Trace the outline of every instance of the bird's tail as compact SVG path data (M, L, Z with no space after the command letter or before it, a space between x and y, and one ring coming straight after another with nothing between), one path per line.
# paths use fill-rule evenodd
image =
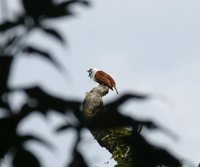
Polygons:
M119 94L118 90L117 89L115 85L114 88L117 94Z

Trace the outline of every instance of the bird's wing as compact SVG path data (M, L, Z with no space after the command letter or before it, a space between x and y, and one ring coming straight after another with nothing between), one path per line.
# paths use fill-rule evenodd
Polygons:
M109 86L110 89L115 86L115 82L112 77L103 71L97 71L95 76L95 80L100 84L104 84L108 86Z

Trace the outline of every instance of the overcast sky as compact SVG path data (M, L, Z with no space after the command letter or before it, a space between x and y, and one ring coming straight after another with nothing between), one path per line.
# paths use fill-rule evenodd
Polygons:
M29 38L29 42L49 49L63 65L66 70L65 77L47 63L37 58L23 57L19 59L16 63L11 84L14 86L23 84L39 83L46 89L59 96L83 99L86 92L97 84L90 81L86 72L90 67L97 67L111 74L117 82L117 86L119 93L135 91L152 94L152 99L144 103L133 103L129 102L124 108L125 113L140 118L150 118L167 127L180 137L176 142L163 133L158 132L150 133L145 131L144 134L150 141L160 143L168 147L170 151L179 157L184 158L196 164L200 161L200 135L199 131L200 123L200 105L199 101L200 97L200 92L199 88L200 82L200 49L199 45L200 41L200 1L196 0L166 0L125 0L93 0L91 8L74 7L78 14L77 16L64 21L58 20L48 26L57 27L66 38L68 47L64 48L58 43L45 38L40 32L36 31ZM64 134L57 136L47 128L53 129L55 125L59 125L60 121L64 121L62 117L51 114L46 122L40 115L35 115L30 122L25 122L21 128L23 132L32 130L32 132L50 137L54 136L56 139L51 141L57 142L58 148L56 153L49 152L49 150L33 144L32 148L41 154L44 160L44 164L49 167L58 166L58 159L61 167L65 163L64 158L68 157L65 146L70 148L70 141L73 141L73 134ZM86 132L84 141L86 154L92 166L103 166L105 161L110 161L110 154L105 150L98 146L88 132ZM104 99L106 103L111 99L116 97L115 92L110 92ZM23 70L28 67L30 70ZM12 7L17 8L14 4Z

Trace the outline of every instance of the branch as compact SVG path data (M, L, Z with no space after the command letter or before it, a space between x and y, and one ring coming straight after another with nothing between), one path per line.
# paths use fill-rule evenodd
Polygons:
M94 127L98 127L97 125L96 125L92 127L91 122L94 124L100 115L102 118L102 113L106 118L106 112L104 109L102 98L104 96L108 93L109 89L107 86L100 86L94 88L89 92L86 95L83 104L83 119L86 125L94 137L101 146L106 148L112 155L113 158L117 161L118 165L123 164L127 164L132 162L132 149L128 144L123 141L123 138L131 135L131 129L130 129L126 127L104 128L92 128ZM100 123L103 124L103 122ZM100 127L101 125L98 126Z
M141 96L130 95L126 94L120 98L116 101L106 106L103 105L102 97L108 93L109 89L107 86L100 86L95 88L94 88L89 92L87 93L83 103L83 119L85 124L88 128L94 137L101 146L106 148L112 155L112 157L117 161L117 167L137 167L155 167L159 166L176 167L180 167L182 163L179 159L175 157L169 152L167 150L157 146L150 143L140 134L140 130L136 127L143 125L151 129L156 129L160 128L152 122L148 121L138 121L122 115L119 110L120 104L125 103L124 102L130 98L137 97Z

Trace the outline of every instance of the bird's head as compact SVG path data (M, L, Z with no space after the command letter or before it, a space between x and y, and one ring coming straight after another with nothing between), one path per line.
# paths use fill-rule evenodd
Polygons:
M91 68L88 70L87 69L88 75L88 77L93 78L93 80L96 73L98 70L99 69L93 67Z

